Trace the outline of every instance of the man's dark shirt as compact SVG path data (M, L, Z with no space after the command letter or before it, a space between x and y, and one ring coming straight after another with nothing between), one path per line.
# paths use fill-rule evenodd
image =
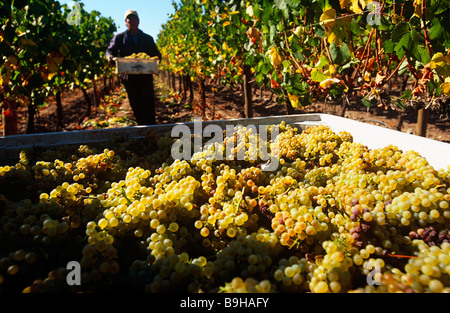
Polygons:
M156 124L154 102L155 102L153 84L153 74L135 75L130 75L122 74L120 77L127 91L130 103L137 121L139 125L151 125ZM109 46L106 51L106 57L110 60L110 56L115 57L126 57L136 53L145 53L151 57L158 57L160 61L162 57L152 37L139 30L136 36L132 36L128 31L116 34L111 41Z
M134 53L139 53L143 52L152 57L158 56L161 61L161 54L158 49L153 38L149 35L139 30L137 36L137 44L133 39L131 35L128 31L116 34L111 41L109 46L106 52L106 56L121 57L126 57L131 55Z

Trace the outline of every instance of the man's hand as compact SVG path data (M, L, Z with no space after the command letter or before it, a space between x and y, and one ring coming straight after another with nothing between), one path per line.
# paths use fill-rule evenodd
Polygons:
M115 64L114 57L111 55L107 55L106 60L107 58L107 61L111 64Z

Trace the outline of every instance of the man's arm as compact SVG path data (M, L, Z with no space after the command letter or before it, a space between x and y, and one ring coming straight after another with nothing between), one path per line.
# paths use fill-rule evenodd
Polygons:
M106 51L106 59L109 61L107 62L114 63L113 58L118 56L119 50L117 43L117 35L115 35L111 40L109 45Z
M152 57L158 57L160 61L162 60L162 56L153 38L149 34L148 36L148 50L147 54Z

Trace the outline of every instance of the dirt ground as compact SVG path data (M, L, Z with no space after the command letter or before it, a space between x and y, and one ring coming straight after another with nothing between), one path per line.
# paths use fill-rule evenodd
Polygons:
M99 105L93 108L90 116L81 123L78 121L87 109L87 103L81 91L71 91L62 93L63 115L63 131L69 131L89 129L134 126L135 122L126 94L122 86L117 86L111 94L104 97ZM155 88L157 99L156 108L157 124L165 124L191 122L196 115L191 107L180 104L180 95L170 91L162 81L155 79ZM219 88L215 94L211 93L211 88L207 88L207 102L206 115L209 120L244 118L241 91L237 88L228 87ZM362 105L349 105L344 117L359 121L389 128L395 128L398 114L386 111L379 108L368 110ZM258 89L254 93L254 117L287 115L285 107L276 103L274 94ZM49 98L46 105L38 110L35 126L37 133L55 132L57 123L56 106L55 99ZM443 120L431 111L428 122L427 138L450 143L450 119ZM307 113L322 113L340 115L342 107L317 103L294 113L302 114ZM417 113L405 116L401 131L416 134ZM26 123L27 117L26 108L19 110L19 134L24 134L26 130ZM92 97L92 89L87 93ZM2 128L0 120L0 129Z

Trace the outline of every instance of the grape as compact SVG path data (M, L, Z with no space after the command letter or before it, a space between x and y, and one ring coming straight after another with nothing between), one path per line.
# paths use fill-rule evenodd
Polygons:
M309 127L302 131L283 122L277 125L281 133L267 142L269 154L280 158L279 168L271 172L262 171L262 159L252 159L250 140L261 138L249 127L236 127L233 131L247 139L238 142L237 137L227 137L223 145L209 145L189 160L173 160L170 155L173 139L166 135L137 140L114 138L107 144L62 148L56 151L22 152L18 164L0 166L0 239L4 244L0 250L0 289L22 292L90 292L101 291L188 292L433 292L447 292L450 287L449 229L450 173L444 170L436 171L415 151L404 152L393 146L370 150L364 145L354 142L347 132L335 133L325 126ZM78 259L82 268L82 286L68 286L65 279L68 271L60 265ZM225 152L225 143L234 143L233 158L220 161L212 156L217 152ZM374 268L379 269L380 285L368 285L366 279ZM244 161L236 157L244 154Z
M152 57L151 57L145 53L141 52L139 53L134 53L129 56L128 56L124 58L131 59L152 59Z

